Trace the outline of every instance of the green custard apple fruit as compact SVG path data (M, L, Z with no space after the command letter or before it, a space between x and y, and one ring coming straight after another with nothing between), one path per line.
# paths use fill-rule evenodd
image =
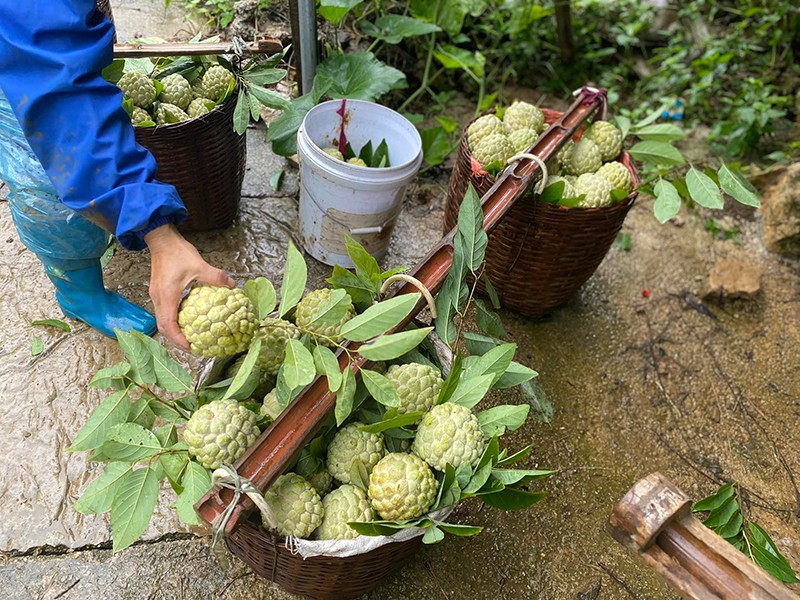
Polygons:
M177 73L166 76L162 79L163 89L159 97L163 103L168 103L176 106L185 111L192 100L192 93L190 83L181 75Z
M265 395L262 404L260 411L261 415L268 418L273 422L283 411L278 402L277 393L274 389Z
M400 521L418 518L427 512L435 501L438 489L438 484L429 466L421 459L415 455L402 453L389 453L375 465L369 479L368 494L375 510L382 519L393 521Z
M538 139L539 135L536 130L528 128L521 128L509 133L508 137L515 154L524 152Z
M188 114L177 106L167 103L160 103L156 109L155 120L158 125L165 125L183 122L189 120Z
M614 200L610 193L615 186L604 177L596 173L586 173L578 177L575 183L575 190L578 195L585 194L585 198L577 206L587 208L593 208L605 206L612 204Z
M556 175L552 175L548 177L545 189L558 182L564 182L564 189L561 195L561 198L573 198L577 196L574 187L569 179L565 177L560 176Z
M146 109L154 102L157 94L155 85L151 79L142 73L134 72L130 72L123 75L116 85L122 90L125 98L129 98L136 106Z
M496 134L505 133L505 128L502 121L494 114L481 116L468 126L467 133L470 150L472 150L480 143L482 139L491 134Z
M201 97L193 99L189 104L187 109L187 113L190 118L195 118L209 112L214 109L216 105L214 101Z
M321 540L341 540L352 539L358 536L357 532L347 524L351 522L367 522L375 519L375 513L365 492L352 485L343 485L326 495L322 500L324 511L322 522L315 532L315 538Z
M424 415L418 426L417 433L411 448L413 453L421 458L434 469L444 471L448 463L456 469L463 463L467 463L474 467L478 462L485 448L485 441L477 418L469 408L448 401L434 407Z
M616 188L622 189L629 193L632 191L632 180L630 172L621 162L613 161L604 164L598 169L597 174L602 176L608 180Z
M352 165L364 167L368 167L368 166L364 160L359 157L353 157L349 159L346 162Z
M317 491L323 499L333 486L333 478L327 470L326 466L323 466L318 470L306 478Z
M253 445L260 434L255 414L234 400L215 400L201 407L192 414L183 431L183 440L187 444L189 453L205 468L213 470L224 464L234 464L248 448Z
M355 316L355 310L351 306L340 320L335 323L322 323L316 320L318 310L324 306L331 299L332 289L328 288L321 288L308 293L297 305L295 313L295 322L298 327L305 332L309 332L318 337L318 341L326 345L333 346L338 339L342 325Z
M506 134L502 133L495 133L483 137L479 143L471 150L474 157L483 167L487 167L492 164L498 162L504 167L507 160L515 153L511 142Z
M618 157L622 149L623 138L621 130L613 124L607 121L596 121L589 126L584 134L584 138L591 140L596 144L600 152L603 161L612 161Z
M598 148L595 143L588 139L584 138L574 143L569 153L565 166L569 174L578 176L583 174L597 171L602 164L602 159Z
M212 65L204 74L202 80L202 87L206 93L205 97L213 100L218 101L225 95L234 79L233 74L221 65Z
M505 111L503 118L503 123L507 133L510 134L520 129L531 129L539 133L545 129L544 115L539 108L529 103L522 101L514 101Z
M308 539L322 522L324 511L323 505L319 495L312 485L302 477L294 473L287 473L277 478L275 482L264 494L265 499L272 511L277 523L276 529L279 534L285 536L292 536L303 539ZM269 529L269 524L264 517L264 526Z
M352 483L351 476L351 470L355 461L359 460L365 465L368 474L384 455L384 443L382 434L370 433L359 430L365 424L358 422L354 422L344 427L337 432L327 448L327 468L329 473L338 481L342 483Z
M338 149L334 147L327 147L323 149L323 152L340 161L344 161L344 157L342 153Z
M201 284L193 287L181 303L178 312L178 323L182 332L190 345L192 354L209 358L230 356L246 351L249 347L258 325L258 320L252 303L243 290Z
M207 99L208 95L203 84L203 77L197 77L191 84L191 90L193 99L202 98Z
M255 335L261 339L262 343L257 362L258 367L265 373L276 375L285 358L285 351L287 343L293 339L298 339L302 336L300 330L289 321L277 318L268 317L263 319Z
M130 116L131 116L131 120L134 126L137 126L144 122L153 122L153 117L145 110L135 105Z
M425 412L431 409L435 403L443 384L441 373L437 368L417 363L408 363L390 366L386 374L387 379L395 386L399 399L398 414L413 412Z

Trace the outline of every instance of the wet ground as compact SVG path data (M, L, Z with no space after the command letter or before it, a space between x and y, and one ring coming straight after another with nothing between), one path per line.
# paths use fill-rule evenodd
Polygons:
M652 216L650 199L642 198L629 214L623 231L632 235L629 252L613 247L597 272L572 301L546 321L533 321L503 310L503 322L520 348L518 358L535 368L556 412L551 424L530 421L505 440L514 449L533 442L535 450L526 466L559 469L559 474L541 486L550 496L530 510L508 514L473 503L458 512L463 522L486 525L484 532L472 539L449 538L439 545L424 548L410 564L368 596L374 599L480 598L573 599L599 585L599 599L669 599L677 597L651 571L641 566L607 535L604 524L614 504L640 478L659 470L698 500L725 482L739 482L753 519L767 529L795 568L800 568L800 453L800 347L798 265L764 251L758 214L737 213L741 243L713 239L703 226L705 215L683 212L677 224L659 225ZM5 203L0 202L0 322L4 330L0 348L0 585L7 599L280 599L292 597L233 560L220 564L208 549L208 540L183 530L171 513L172 494L166 491L143 542L112 556L109 530L105 517L82 517L70 507L97 469L83 455L64 452L101 396L86 386L94 371L121 358L116 343L77 323L70 334L30 326L31 320L61 317L52 289L35 258L20 245ZM240 282L261 274L280 284L285 247L297 223L297 179L290 169L280 192L271 191L269 177L287 164L269 152L260 129L248 132L248 167L239 219L228 230L188 236L210 262L229 271ZM445 179L423 180L410 193L385 264L414 264L440 236ZM715 259L745 254L765 268L758 299L709 306L697 303ZM148 255L120 252L109 263L105 284L147 307ZM136 0L116 16L122 31L169 36L160 0ZM320 283L330 270L309 258L312 285ZM41 336L46 351L31 358L33 336ZM491 400L520 401L514 392ZM132 16L150 15L144 26Z

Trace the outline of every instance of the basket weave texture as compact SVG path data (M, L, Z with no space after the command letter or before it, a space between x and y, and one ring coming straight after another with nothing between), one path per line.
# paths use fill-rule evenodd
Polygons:
M179 123L153 127L135 127L136 141L152 153L158 165L156 179L175 186L189 212L188 218L178 227L183 232L203 231L225 227L231 224L238 211L246 159L246 134L238 135L233 131L233 114L236 103L236 92L223 103L210 112L193 119Z
M230 551L249 566L258 575L276 583L289 592L317 600L345 600L358 598L369 592L408 561L422 545L422 535L402 542L387 544L365 553L347 557L310 557L305 559L286 547L285 539L268 532L253 520L246 520L230 535L225 538Z
M590 278L607 253L637 196L635 191L625 199L608 206L596 208L565 207L539 201L529 194L518 200L490 235L486 255L486 273L497 292L502 305L530 317L539 318L566 304L574 293ZM446 202L445 232L456 226L459 207L470 182L479 196L483 196L495 182L489 174L474 174L465 128L459 147L456 164L451 174ZM638 173L630 156L623 152L619 160L630 170L634 188L638 185ZM551 124L561 116L560 112L543 109L546 124ZM478 290L485 291L479 280Z

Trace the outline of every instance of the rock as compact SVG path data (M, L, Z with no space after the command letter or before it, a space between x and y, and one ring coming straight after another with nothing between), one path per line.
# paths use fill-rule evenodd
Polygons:
M704 295L704 299L752 299L761 291L761 280L763 269L762 265L755 264L742 257L719 258L710 272L707 289Z
M761 197L765 244L769 250L776 253L795 257L800 256L800 163L794 163L786 169L785 173L762 191Z

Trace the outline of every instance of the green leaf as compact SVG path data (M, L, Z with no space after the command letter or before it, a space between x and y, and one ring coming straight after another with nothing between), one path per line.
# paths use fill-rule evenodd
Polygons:
M270 185L274 191L279 192L282 186L282 184L285 174L285 169L280 169L275 171L270 178Z
M362 379L372 397L383 406L390 407L395 407L399 406L399 398L394 384L387 378L381 374L371 370L361 369Z
M536 380L531 380L522 383L520 389L523 397L531 407L534 418L543 423L551 423L554 415L554 408L552 404L549 400L544 390Z
M334 353L328 347L318 344L313 348L313 357L317 373L326 375L329 391L336 392L339 388L342 382L342 374L340 370L339 364Z
M735 495L735 491L732 484L728 484L721 487L716 493L705 498L695 503L692 509L692 512L703 512L715 510L719 508Z
M42 326L55 327L60 329L68 333L71 331L70 325L63 321L56 319L44 319L42 320L36 320L31 323L31 325L36 326Z
M72 508L82 514L100 514L110 511L119 484L131 470L131 465L123 462L111 462L106 465L104 472L86 488L79 499L73 504Z
M362 342L383 334L397 326L400 322L408 316L421 298L421 293L412 293L410 294L403 294L372 305L361 314L354 317L345 323L341 328L340 335L345 339Z
M434 33L441 31L440 27L434 24L418 19L402 15L391 14L387 14L376 19L374 23L365 21L360 24L362 32L369 36L383 41L389 44L398 44L402 39Z
M417 347L427 336L433 328L427 327L382 336L376 339L372 342L359 347L358 352L367 359L373 361L380 361L391 360L400 356L412 349Z
M111 428L125 422L128 418L130 407L129 392L127 388L111 394L104 399L93 412L85 424L80 430L72 444L68 447L68 451L85 451L97 449L102 446L107 434Z
M465 17L472 12L475 4L474 0L450 0L446 2L432 2L429 0L413 0L410 4L412 15L438 25L442 27L451 37L457 35L461 30Z
M281 288L281 300L279 308L279 316L282 317L297 304L304 292L307 280L307 266L302 255L297 249L294 244L290 241L288 246L287 255L284 270L284 277Z
M367 281L376 282L380 277L381 271L376 259L365 249L363 245L349 235L345 234L345 245L347 253L353 264L357 275L361 276Z
M344 289L336 289L331 292L330 297L327 302L317 309L306 326L310 329L312 325L319 324L334 324L339 322L352 307L352 300Z
M499 315L495 312L489 311L482 300L476 298L475 303L477 313L476 324L481 331L489 335L499 337L505 337L507 334Z
M469 184L458 214L458 234L463 240L467 267L474 273L478 271L484 259L486 249L488 242L488 237L483 228L483 213L480 200L473 186Z
M486 395L491 387L494 380L494 375L490 374L475 376L471 375L467 372L462 377L455 391L449 401L471 409L479 403Z
M286 69L272 67L268 65L259 65L244 71L243 76L249 83L261 86L272 85L282 80L286 77L287 73Z
M462 336L465 344L470 354L479 356L485 354L494 348L504 343L503 341L495 338L472 332L464 332Z
M447 133L443 127L438 126L418 129L422 142L423 158L426 163L431 166L441 165L454 148Z
M260 277L246 282L244 288L245 293L251 301L255 309L257 318L260 321L267 317L275 308L277 300L275 289L271 281L264 277Z
M529 482L544 479L553 475L557 471L547 470L535 470L513 469L500 469L494 468L491 475L506 486L522 485Z
M630 131L632 126L631 121L629 118L622 116L617 116L612 120L617 126L620 130L624 141Z
M131 366L128 376L139 385L143 385L156 384L157 378L153 366L152 357L151 353L141 340L142 339L131 333L122 331L118 329L114 329L119 345Z
M158 458L158 463L163 469L170 483L177 493L181 493L184 489L181 480L184 473L190 461L189 460L188 452L176 452L174 453L167 453L161 454Z
M369 485L369 474L365 465L359 458L352 461L350 470L351 484L359 487L362 491L367 492Z
M517 349L516 344L510 343L503 343L489 350L478 358L468 369L464 377L476 377L488 374L495 376L493 383L497 382L510 366Z
M684 165L685 161L679 150L667 142L651 141L643 141L634 145L629 152L636 160L656 166L665 167Z
M34 336L31 347L31 356L37 356L41 354L44 350L42 339L38 336Z
M163 448L167 448L177 443L177 429L174 423L169 423L158 428L154 433L159 442Z
M501 306L498 294L492 284L488 274L484 271L481 275L481 279L484 283L486 294L488 295L493 307L495 310L500 309Z
M341 386L336 394L335 418L337 426L341 426L343 422L347 419L352 411L354 398L356 389L356 380L352 371L348 366L343 373L343 377Z
M410 412L392 417L380 422L360 427L358 428L362 431L370 433L380 433L387 430L402 427L416 423L423 416L424 412Z
M514 464L523 460L529 456L531 452L533 447L531 444L521 450L511 455L499 460L498 461L496 466L500 467L507 466Z
M760 207L760 203L757 194L751 183L738 172L730 170L724 163L718 171L719 180L722 191L729 195L741 203L749 206Z
M432 544L437 543L443 540L445 536L444 532L436 526L434 525L426 528L423 537L423 544Z
M440 529L447 533L461 537L470 537L479 534L484 528L480 526L472 526L460 524L453 524L438 522L437 525Z
M633 133L642 140L647 140L665 142L670 142L680 140L686 137L684 130L674 124L664 123L654 124L638 128Z
M493 465L499 451L499 445L497 436L493 436L487 445L477 466L469 482L463 489L464 494L474 495L484 486L489 479L493 469Z
M258 382L258 375L252 376L256 363L258 359L263 341L260 337L256 337L253 341L242 364L222 398L224 400L231 398L241 399L243 400L250 396L254 390Z
M156 455L162 451L162 446L153 432L135 423L121 423L110 428L101 449L102 453L110 459L131 462L141 461Z
M440 44L438 49L434 54L435 58L440 62L445 69L452 70L460 69L479 77L483 77L485 65L485 56L479 51L472 51L449 44Z
M250 94L264 106L276 110L286 110L290 105L290 101L274 91L270 90L255 84L251 84L249 87Z
M155 340L137 331L131 333L138 339L140 344L147 349L151 358L151 363L156 379L156 384L163 389L170 392L189 392L193 390L191 374L182 366L170 357L166 349Z
M291 101L289 108L269 124L266 140L273 143L273 151L282 156L290 156L297 153L296 134L305 116L311 108L315 106L316 100L311 94L307 94Z
M125 375L131 370L131 365L126 362L120 362L110 367L101 369L94 375L89 384L92 388L103 389L113 388L118 390L120 385L124 383Z
M720 209L724 207L724 200L718 186L714 182L710 177L692 166L686 175L686 184L692 199L700 205L706 208L713 209Z
M184 418L182 414L172 406L172 403L165 403L157 401L151 401L150 407L154 414L161 419L169 423L176 423L183 420Z
M320 0L318 10L319 14L325 19L335 25L338 25L345 16L355 7L362 3L364 0Z
M654 214L657 220L663 224L678 214L681 204L679 193L672 183L666 180L660 179L654 186L655 197L654 208Z
M797 575L789 564L785 557L781 554L773 541L766 531L758 525L752 522L748 522L748 527L752 536L751 540L754 558L755 562L781 582L786 583L796 583L800 582Z
M200 525L202 521L196 513L194 509L194 504L202 498L211 488L211 477L208 471L196 462L190 461L181 482L183 490L178 496L174 506L178 515L182 522L188 525Z
M153 427L155 420L155 415L149 406L149 401L144 395L130 405L130 411L127 420L129 422L138 424L146 429L150 429Z
M457 352L453 361L450 371L441 388L435 404L441 404L450 400L458 387L461 378L463 357L460 352Z
M354 274L338 265L334 265L332 276L326 281L336 288L345 289L355 303L371 303L373 299L379 292L380 285L371 281L361 276Z
M406 86L406 78L402 72L380 61L370 52L358 52L331 56L318 65L315 80L315 85L319 85L327 88L327 95L334 99L344 98L374 101L393 89L397 89Z
M289 388L293 390L300 387L304 387L313 381L316 373L313 357L307 348L298 340L293 339L286 344L285 359L283 364L285 381Z
M506 488L500 491L490 494L482 495L481 499L490 506L504 510L519 510L527 508L539 501L547 495L543 492L529 492L515 488Z
M147 527L153 514L158 496L159 488L158 478L155 469L143 468L128 472L117 486L117 490L111 508L111 525L113 541L113 551L117 552L129 546L143 534Z
M243 87L239 92L236 103L233 116L233 127L235 132L239 135L244 135L251 117L250 112L249 100Z
M489 438L496 435L501 436L504 434L507 428L512 431L516 430L523 425L530 410L530 406L526 405L500 405L481 412L477 413L478 420L485 437Z
M522 364L512 361L504 373L495 383L493 387L496 389L504 389L514 387L526 382L538 376L537 372Z

